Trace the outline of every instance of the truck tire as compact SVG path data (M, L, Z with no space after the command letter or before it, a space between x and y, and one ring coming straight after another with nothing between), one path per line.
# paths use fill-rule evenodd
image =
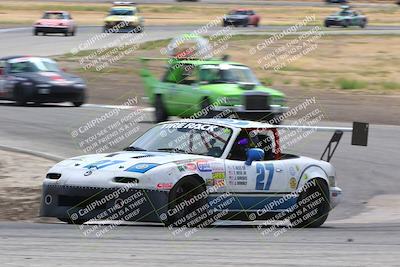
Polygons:
M162 100L162 96L160 95L156 95L155 102L155 119L157 123L166 121L167 119L168 121L168 115L166 109Z

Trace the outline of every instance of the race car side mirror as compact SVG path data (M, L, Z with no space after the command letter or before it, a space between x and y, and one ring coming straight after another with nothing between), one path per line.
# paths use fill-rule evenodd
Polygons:
M259 148L250 148L246 153L247 159L245 163L245 164L249 166L251 165L253 161L260 161L264 159L264 154L265 154L263 150Z

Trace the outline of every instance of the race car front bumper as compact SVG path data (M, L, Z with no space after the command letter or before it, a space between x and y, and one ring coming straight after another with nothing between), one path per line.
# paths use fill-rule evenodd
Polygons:
M68 26L46 26L42 25L44 26L36 26L34 27L36 32L51 33L68 33L69 29Z
M34 85L26 86L24 88L25 93L24 97L27 101L31 101L41 103L56 103L68 101L73 102L85 102L86 89L86 85L82 85L78 86L72 84L70 85L63 85L41 84Z
M325 25L334 26L343 26L343 21L341 20L327 19L329 20L325 20Z
M330 190L330 203L331 209L332 209L340 203L342 199L342 190L338 187L331 187Z
M72 186L52 184L44 184L40 212L40 217L53 217L73 223L80 223L92 220L116 220L148 222L161 222L159 215L167 211L168 195L168 191L149 190L133 188L127 186L115 188L101 188L77 186Z

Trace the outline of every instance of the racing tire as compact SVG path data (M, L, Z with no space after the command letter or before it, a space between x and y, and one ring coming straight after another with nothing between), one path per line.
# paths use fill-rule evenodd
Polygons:
M39 32L35 29L33 32L33 35L38 36Z
M135 28L134 28L133 32L136 33L142 33L144 29L143 30L143 26L139 26Z
M361 28L365 28L367 24L367 22L365 19L360 26Z
M155 119L157 123L166 121L168 120L168 116L167 111L162 100L162 96L160 95L156 95L155 104Z
M254 27L259 27L259 23L258 22L254 24Z
M166 225L176 227L197 227L201 226L205 227L205 221L209 222L209 216L206 187L204 183L192 176L190 176L181 179L170 191L169 196L168 210L174 212L170 216L168 211L168 213ZM191 204L187 205L184 205L185 202Z
M279 125L282 124L283 120L279 120L279 118L282 114L281 112L280 114L276 114L274 117L273 123L271 124L275 125Z
M327 22L325 22L324 25L325 27L329 28L331 25Z
M15 88L14 95L14 99L17 106L25 106L27 104L27 100L22 88Z
M82 101L78 101L76 102L72 102L75 107L79 107L83 105L85 103Z
M202 102L200 104L201 111L203 110L207 110L211 104L211 102L208 98L204 98ZM208 111L207 114L201 116L200 118L211 118L213 117L210 111Z
M346 28L348 27L350 23L348 21L344 21L342 24L343 27Z
M329 193L329 189L327 184L324 180L320 179L314 179L315 183L313 186L310 181L308 183L309 187L301 192L297 202L298 207L291 213L292 217L296 214L295 218L288 219L292 222L292 227L297 228L316 228L321 226L326 220L328 216L330 210ZM298 211L299 215L296 216ZM305 200L309 199L309 201Z

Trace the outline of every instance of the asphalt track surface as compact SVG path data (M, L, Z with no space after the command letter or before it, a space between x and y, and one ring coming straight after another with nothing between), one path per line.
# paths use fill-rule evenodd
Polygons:
M173 235L171 231L159 225L139 224L120 226L103 235L100 239L94 236L84 236L81 230L75 226L59 223L18 223L6 222L0 223L0 256L3 266L72 266L79 264L83 266L103 266L110 265L121 266L129 262L135 266L142 266L145 262L150 266L158 266L163 263L175 266L182 266L188 264L199 266L251 266L247 264L281 266L375 266L383 263L387 266L396 266L400 241L398 233L400 226L399 222L383 222L376 224L351 220L352 216L361 212L369 212L365 205L374 196L384 194L397 194L399 190L398 173L400 127L393 126L371 125L369 147L358 147L350 146L350 137L346 133L332 161L337 169L338 183L344 191L344 200L332 213L322 228L316 229L291 229L276 237L271 234L264 237L260 230L241 222L223 223L218 226L206 229L187 237L183 235ZM78 145L80 138L71 138L71 132L89 121L111 110L100 106L88 106L77 108L56 105L19 107L4 101L0 106L0 139L2 145L51 154L61 158L83 154ZM318 158L331 135L327 133L314 133L296 146L293 151ZM110 150L119 150L126 146L136 137L152 125L152 113L146 112L146 117L139 125L141 130ZM129 114L133 110L122 110L113 121ZM324 125L350 126L348 123L324 123ZM91 128L92 133L102 130L101 126ZM345 223L341 223L341 219L348 219ZM388 220L391 214L385 214Z
M123 42L131 42L132 38L138 38L133 41L138 43L143 42L162 39L171 38L184 33L193 32L203 26L145 26L143 37L139 38L134 35L128 37L126 33L117 33L106 35L101 35L103 29L98 26L82 26L78 28L77 36L71 37L66 37L60 34L56 34L44 36L33 36L31 27L0 29L0 57L5 56L19 54L25 55L46 56L56 55L78 51L84 49L95 49L104 47L119 39ZM400 34L400 26L369 26L364 29L357 27L353 27L345 29L339 27L325 28L321 28L325 35L349 34L356 35L365 35ZM253 34L266 35L266 39L271 34L278 33L290 27L288 26L261 26L257 28L252 27L244 28L232 28L232 34ZM206 33L210 35L222 31L222 27L217 26L209 29ZM300 34L312 29L314 26L307 26L300 29L296 34Z
M324 1L280 1L258 0L198 0L197 2L191 1L184 1L179 4L183 5L188 4L195 4L200 5L204 4L227 5L235 5L244 6L248 5L255 6L259 5L266 6L293 6L316 7L332 7L338 4L328 4ZM391 3L368 3L366 0L365 2L351 3L352 6L357 7L391 7L395 6L394 1ZM145 4L149 3L154 4L168 4L179 3L175 0L138 0L134 3L141 4ZM71 0L68 2L78 2L109 3L112 1L106 0ZM62 2L66 0L45 0L43 1L56 2Z
M264 236L255 228L239 222L225 223L203 230L188 237L180 235L175 236L163 226L144 224L122 225L105 234L100 238L84 236L81 230L76 226L60 223L0 222L0 250L1 266L127 266L158 266L162 265L182 266L190 264L196 266L343 266L398 266L400 242L400 225L398 221L390 221L392 215L398 214L398 209L383 215L383 221L379 223L352 219L354 215L369 212L368 202L375 196L398 194L400 188L398 177L400 142L400 126L371 125L368 148L350 146L350 137L345 135L332 161L337 169L338 184L344 191L344 201L331 213L325 225L318 229L290 229L276 237L272 235ZM4 100L0 105L0 145L49 154L62 158L83 154L78 145L80 139L71 137L71 132L91 120L108 112L109 108L98 106L87 106L76 108L60 105L17 107ZM36 37L29 35L31 29L0 30L0 53L53 55L68 52L101 28L81 28L77 37ZM319 157L330 137L329 133L314 133L295 146L292 150L311 157ZM180 32L186 32L191 28L184 26L169 30L165 27L153 27L154 32L150 34L152 28L148 26L149 39L165 38ZM139 124L139 132L115 146L112 150L122 149L153 124L151 114L146 111L146 119ZM326 125L349 126L349 123L322 123ZM119 113L120 118L132 111L124 110ZM100 131L102 127L92 127L93 133Z

